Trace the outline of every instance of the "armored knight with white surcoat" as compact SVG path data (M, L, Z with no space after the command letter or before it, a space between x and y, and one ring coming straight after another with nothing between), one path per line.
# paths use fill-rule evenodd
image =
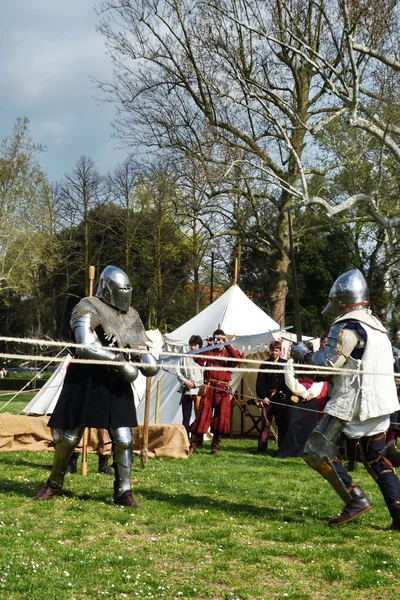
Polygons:
M305 461L326 479L345 503L345 507L339 516L330 520L331 525L338 526L350 521L372 508L371 504L360 488L355 484L339 459L337 441L343 431L347 437L359 440L364 465L379 486L392 518L391 529L400 530L400 483L393 467L393 462L397 467L399 455L395 450L390 456L385 445L385 433L389 426L390 415L398 406L393 376L392 348L384 326L372 313L370 309L368 286L362 274L357 268L340 276L332 286L329 296L329 302L323 313L332 313L337 317L329 331L327 348L313 353L302 343L293 346L291 354L294 359L302 359L306 364L341 369L332 376L332 392L321 419L311 435L306 447Z
M74 342L84 346L76 349L76 357L96 361L113 361L113 365L95 364L83 364L73 360L68 368L59 400L47 426L55 429L55 454L53 467L46 485L36 496L36 500L44 500L61 493L65 472L69 459L80 440L85 427L108 429L113 443L113 463L115 475L113 503L135 508L139 507L132 495L130 480L133 455L133 439L132 428L137 425L136 412L131 384L138 375L138 369L133 363L140 363L139 369L147 377L155 375L158 371L155 357L147 350L149 342L139 315L130 305L132 289L129 279L125 272L115 266L107 266L101 274L95 297L84 297L73 310L70 323ZM133 349L138 351L137 356L112 348Z

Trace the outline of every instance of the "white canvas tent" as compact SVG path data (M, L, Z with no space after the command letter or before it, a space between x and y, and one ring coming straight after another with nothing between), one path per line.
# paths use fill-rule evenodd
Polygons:
M188 341L192 334L200 335L203 339L212 334L215 329L222 328L229 339L250 336L257 336L250 340L233 342L234 346L239 349L247 356L255 354L261 361L270 342L274 339L280 339L279 325L247 297L237 284L233 284L223 295L197 315L171 333L164 336L164 349L172 353L188 352ZM161 381L160 423L167 424L181 424L182 420L180 402L180 387L175 373L179 357L174 360L168 360L158 375L152 379L152 399L150 413L150 423L154 423L155 415L155 401L157 381ZM233 379L232 386L233 390L237 389L239 384L243 380L242 373L236 373ZM138 408L138 420L142 423L144 415L144 397L140 402ZM255 381L256 374L251 378ZM254 368L258 365L250 365ZM272 335L271 331L277 332Z

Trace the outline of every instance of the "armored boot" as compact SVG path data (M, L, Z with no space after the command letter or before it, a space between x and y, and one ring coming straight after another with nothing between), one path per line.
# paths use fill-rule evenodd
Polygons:
M44 487L36 495L35 500L49 500L52 496L60 494L63 485L64 477L68 464L81 437L83 432L83 428L77 428L73 430L60 430L56 429L53 433L55 445L55 452L52 470L48 479ZM75 454L78 458L78 453Z
M221 439L221 435L219 434L214 434L212 441L211 448L211 454L215 455L216 454L218 453Z
M198 434L192 433L191 435L191 439L189 449L189 455L190 455L194 454L199 446L202 442L203 440L203 436Z
M362 491L358 486L353 486L349 492L352 499L346 505L341 514L337 517L330 519L329 524L333 526L339 526L352 520L356 518L360 515L366 512L372 508L372 506Z
M77 468L77 464L79 457L80 453L74 452L71 456L68 462L65 472L65 474L76 474L78 470Z
M108 466L108 463L109 457L107 456L98 455L98 473L105 474L105 475L114 476L114 472L113 469Z
M48 479L45 486L39 491L35 497L35 500L42 501L50 499L52 496L56 495L60 495L61 493L62 486L57 485L49 479Z
M113 441L113 454L114 460L113 465L115 473L113 504L125 506L136 509L142 508L133 497L131 487L131 469L133 458L133 448L134 442L131 427L121 427L119 428L110 428L110 434Z

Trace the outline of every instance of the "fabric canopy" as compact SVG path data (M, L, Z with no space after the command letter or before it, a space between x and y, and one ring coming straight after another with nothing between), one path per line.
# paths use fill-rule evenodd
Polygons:
M272 330L279 330L279 325L261 309L248 298L238 285L234 284L219 298L194 317L171 333L164 336L166 349L178 352L187 346L189 338L194 334L199 335L204 339L213 333L214 329L221 328L229 339L266 333ZM256 339L256 346L263 343L262 336ZM266 339L271 338L267 334ZM247 345L252 344L250 340Z

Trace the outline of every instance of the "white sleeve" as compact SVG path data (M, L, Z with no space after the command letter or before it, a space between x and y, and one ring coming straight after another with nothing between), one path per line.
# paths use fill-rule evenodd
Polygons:
M321 394L324 384L324 382L314 382L307 392L312 393L313 397L314 398L315 398Z
M308 395L309 391L301 384L297 380L294 375L293 363L293 359L289 359L286 364L284 369L284 373L285 383L288 388L293 393L305 399Z

